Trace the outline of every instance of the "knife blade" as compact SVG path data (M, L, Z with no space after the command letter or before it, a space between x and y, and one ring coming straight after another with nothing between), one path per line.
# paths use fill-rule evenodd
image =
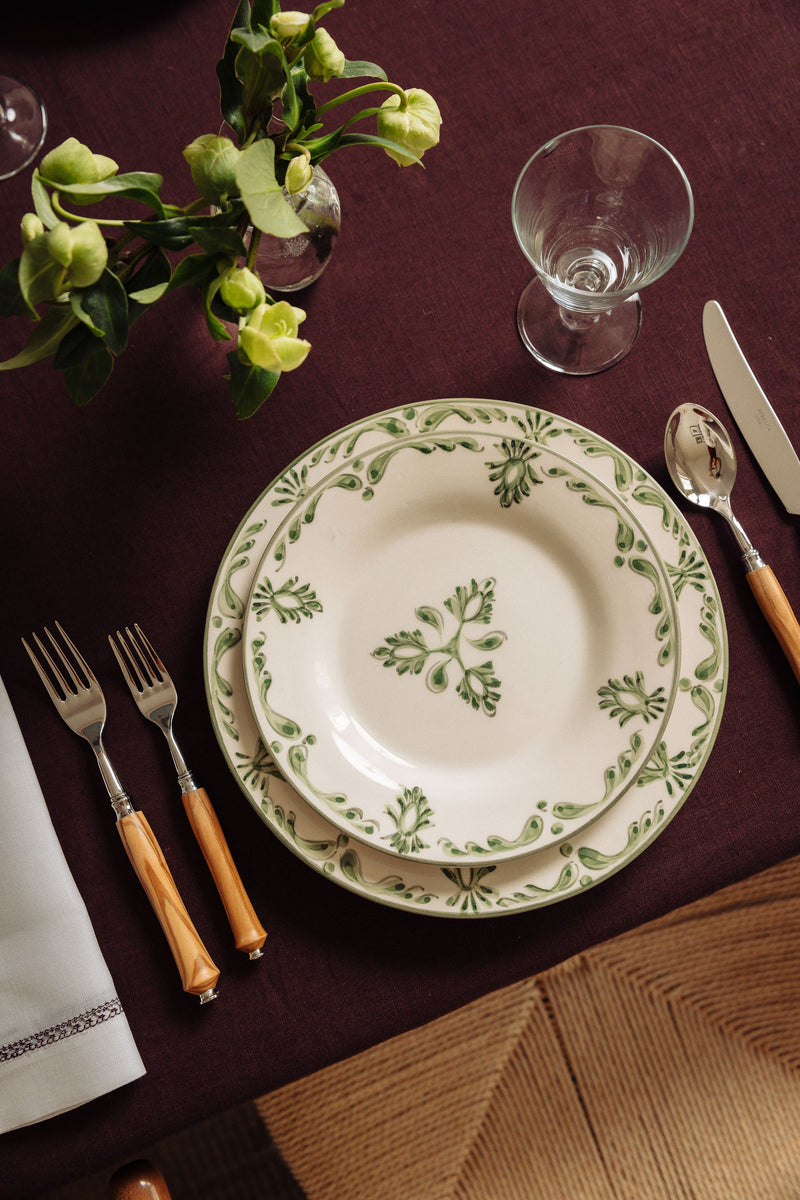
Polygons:
M724 399L742 435L752 451L765 475L789 513L800 515L800 461L779 419L755 377L732 332L722 309L716 301L708 301L703 308L703 331L708 356Z

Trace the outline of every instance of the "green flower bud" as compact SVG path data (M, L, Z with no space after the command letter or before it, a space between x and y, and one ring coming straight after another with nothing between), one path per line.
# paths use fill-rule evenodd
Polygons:
M304 55L304 64L309 77L327 82L333 77L339 77L343 75L345 64L345 56L325 29L317 29L312 41L306 49Z
M377 130L379 135L409 149L420 158L426 150L438 144L441 121L441 114L433 97L423 90L411 88L406 92L407 102L405 109L401 109L399 96L393 95L385 101L377 115ZM396 151L386 148L385 152L401 166L410 165L414 160Z
M63 268L69 268L72 261L72 232L70 226L64 222L59 222L46 236L48 254L51 259Z
M71 230L72 258L69 268L69 279L74 287L84 287L94 283L99 279L107 265L108 257L107 245L100 229L96 222L86 221Z
M289 42L304 32L310 20L310 15L297 11L276 12L270 19L270 32L277 40Z
M266 295L265 290L260 278L249 269L233 266L224 271L221 277L220 294L223 301L227 306L237 311L246 312L265 302Z
M294 195L302 191L310 185L314 176L314 169L311 163L309 153L297 155L289 162L286 173L284 186L289 194Z
M201 196L211 204L216 204L228 196L238 194L235 176L236 164L241 152L229 138L208 134L197 138L183 150L183 154L190 167L194 185Z
M37 214L29 212L23 216L20 227L21 231L23 246L27 246L34 238L44 233L46 229Z
M305 319L305 312L285 301L272 304L264 303L253 309L239 333L239 346L249 360L255 365L271 371L289 371L301 366L311 348L310 343L297 337L299 324Z
M43 158L39 167L39 174L50 183L56 185L86 184L99 182L112 176L118 171L118 164L107 156L93 154L87 146L70 137Z

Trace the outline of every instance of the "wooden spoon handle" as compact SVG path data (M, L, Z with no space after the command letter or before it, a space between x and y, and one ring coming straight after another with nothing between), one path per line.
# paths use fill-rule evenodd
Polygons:
M193 831L211 872L235 937L235 948L248 953L251 958L261 957L260 952L267 935L257 917L237 870L220 824L206 791L201 788L183 795L183 803Z
M117 827L125 849L165 934L180 974L184 991L200 996L202 1003L215 997L214 988L220 973L210 957L197 932L185 907L161 849L144 814L138 811L122 817L117 822Z
M797 678L800 682L800 625L780 584L769 566L765 565L750 572L746 576L751 589L762 612L765 616Z

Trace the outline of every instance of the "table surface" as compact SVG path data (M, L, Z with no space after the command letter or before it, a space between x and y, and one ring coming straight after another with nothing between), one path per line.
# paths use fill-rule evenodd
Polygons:
M448 921L385 908L326 882L274 838L247 804L219 753L203 692L204 617L218 564L241 518L270 481L306 447L353 420L401 403L465 396L529 403L587 426L624 449L669 490L661 449L666 418L685 399L704 403L729 421L740 462L734 508L796 605L800 605L799 535L728 418L704 350L700 314L708 298L719 300L790 435L800 446L800 372L795 346L799 39L795 0L620 0L612 6L557 0L508 0L502 5L351 0L326 23L349 57L378 61L393 80L435 93L443 115L442 142L421 168L400 169L378 150L353 149L329 161L344 209L342 235L327 273L302 297L312 354L249 422L236 420L224 380L226 347L210 342L195 295L179 291L139 321L106 389L85 409L75 408L50 364L1 375L0 505L5 567L0 665L70 867L84 898L147 1068L146 1077L80 1109L0 1139L0 1194L25 1197L94 1170L207 1115L292 1081L799 852L798 685L752 600L730 533L714 515L687 512L719 582L730 640L730 684L717 745L687 803L646 853L596 888L550 907L489 921ZM673 151L693 184L697 218L688 248L673 269L644 294L643 332L629 357L607 373L579 380L547 373L528 356L515 332L515 303L530 273L512 233L509 198L526 158L556 132L600 122L640 128ZM154 11L82 7L83 16L38 21L32 37L24 15L4 18L2 67L37 86L49 108L48 149L72 135L128 168L159 171L168 197L181 198L191 184L181 150L193 137L219 128L215 66L233 13L228 0L184 0ZM71 633L100 676L110 705L107 744L132 795L157 829L180 889L223 975L221 998L204 1010L182 992L167 947L121 851L96 767L84 745L57 722L18 640L55 619ZM237 863L269 933L264 959L254 965L233 950L225 916L186 823L164 747L133 707L107 648L106 633L137 620L150 633L180 687L180 741L215 803ZM0 185L0 248L3 263L19 253L18 218L30 207L28 174ZM2 323L0 349L6 358L21 344L17 322Z

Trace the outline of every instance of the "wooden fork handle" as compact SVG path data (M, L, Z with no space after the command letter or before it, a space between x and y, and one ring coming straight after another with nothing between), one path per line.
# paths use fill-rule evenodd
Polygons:
M196 839L208 865L221 898L234 935L236 948L248 953L251 958L258 958L267 935L257 917L236 867L220 824L205 789L200 788L183 795L183 804Z
M792 608L780 584L769 566L764 565L748 573L746 577L758 604L767 620L795 674L796 678L800 681L800 626Z
M200 996L202 1002L212 999L216 994L213 990L220 973L208 953L185 907L161 849L145 815L138 811L122 817L117 822L117 828L128 856L145 891L169 944L181 978L184 991Z

